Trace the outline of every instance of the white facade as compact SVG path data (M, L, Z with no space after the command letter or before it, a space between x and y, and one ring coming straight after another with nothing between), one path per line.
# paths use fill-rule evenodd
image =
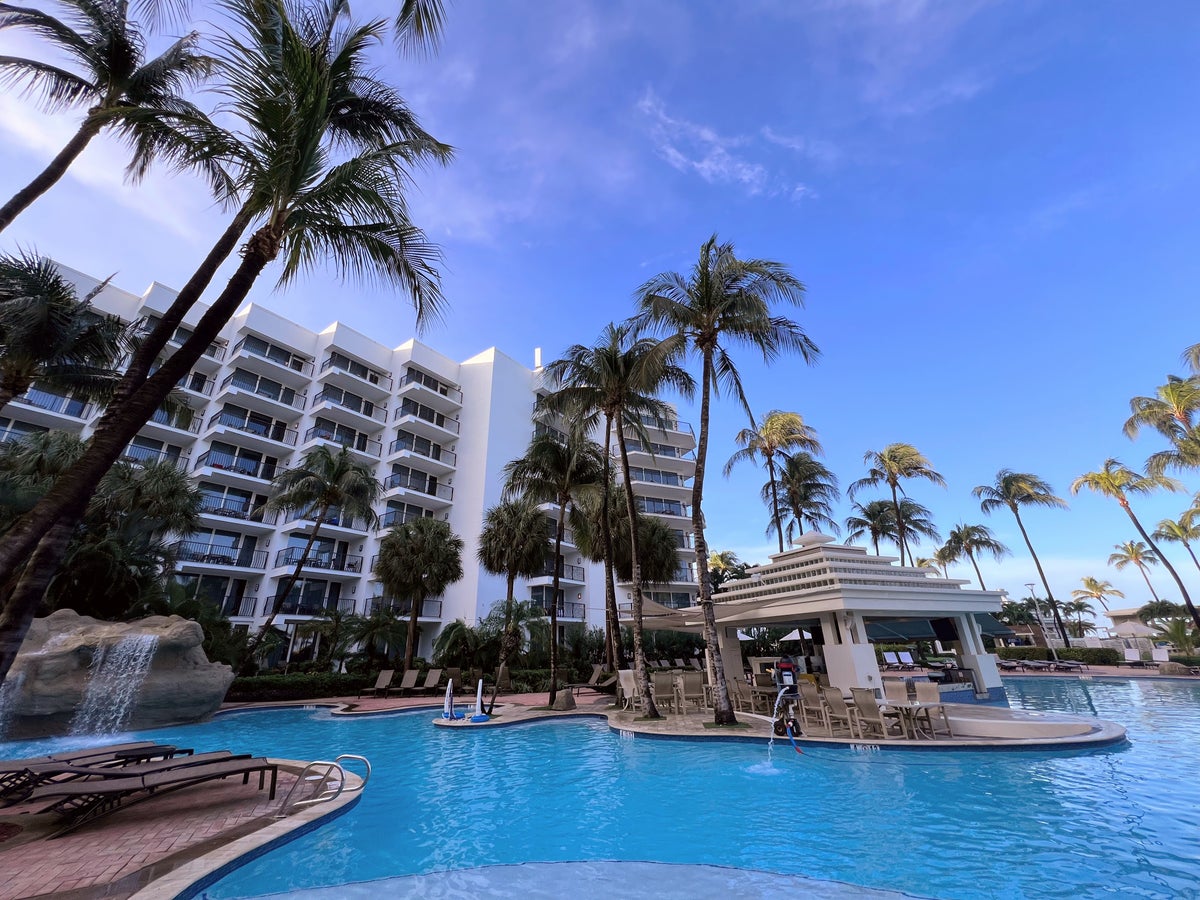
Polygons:
M179 542L177 574L221 607L234 624L254 627L265 619L270 602L292 570L313 523L295 515L261 514L273 474L300 461L305 451L319 445L348 446L361 461L373 466L383 487L377 528L340 519L322 526L313 565L306 565L304 583L285 602L280 622L289 627L334 607L364 615L385 602L407 615L408 606L388 599L370 571L386 528L418 515L445 519L464 540L464 579L422 608L420 654L428 656L441 625L461 619L473 624L504 597L504 578L484 573L475 561L484 511L500 500L504 465L524 452L534 431L532 413L542 376L493 347L459 363L412 339L392 349L336 321L318 334L262 306L250 304L238 311L180 387L193 415L172 422L159 413L125 451L129 459L160 457L175 460L204 492L203 528ZM669 422L670 428L650 430L661 452L632 454L638 496L677 530L683 547L692 547L684 488L695 466L689 427ZM98 418L98 409L34 387L0 417L0 440L12 440L32 429L62 429L87 437ZM604 627L603 566L586 562L570 542L563 547L559 622ZM108 285L93 301L96 308L130 321L162 315L177 293L155 282L141 297ZM662 602L688 606L696 590L684 552L682 582L653 588ZM550 574L518 585L518 597L549 599ZM63 267L81 293L94 290L99 280ZM183 329L196 322L206 308L197 305L185 319Z

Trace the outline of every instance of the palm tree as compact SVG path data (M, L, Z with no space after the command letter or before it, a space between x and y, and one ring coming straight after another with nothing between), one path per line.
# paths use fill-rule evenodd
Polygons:
M1159 558L1145 543L1138 541L1127 541L1123 543L1114 545L1115 552L1108 557L1108 564L1121 571L1130 565L1134 565L1142 575L1151 594L1155 601L1161 601L1149 578L1148 573L1149 566L1158 564Z
M1182 515L1178 520L1166 519L1161 520L1153 533L1153 537L1162 541L1182 544L1196 566L1200 570L1200 563L1191 547L1192 541L1200 541L1200 522L1196 522L1200 510L1193 508Z
M374 571L386 591L399 598L410 600L411 606L405 645L404 670L412 669L419 618L425 599L442 595L448 587L463 578L462 556L464 541L452 531L447 521L421 517L393 527L381 541Z
M1170 643L1181 655L1192 655L1197 643L1197 636L1191 622L1184 618L1174 618L1156 626L1157 637Z
M513 627L513 612L515 600L515 582L518 577L533 577L540 573L545 562L549 542L548 521L534 502L526 497L499 503L486 511L479 538L478 559L486 572L506 576L506 592L503 623L500 633L500 651L499 668L503 668L519 649L521 642L520 630ZM488 712L494 704L499 682L497 678Z
M772 410L766 414L760 425L756 426L751 416L751 427L742 429L735 437L735 442L740 449L733 454L725 465L723 472L727 478L737 463L744 460L756 463L760 455L766 464L768 473L769 498L772 512L772 522L778 533L779 553L784 552L784 529L779 500L775 461L777 455L787 458L791 452L802 451L812 454L820 454L821 446L814 429L807 425L799 413Z
M1183 378L1171 375L1166 384L1158 386L1155 397L1133 397L1130 402L1132 414L1123 427L1126 435L1131 438L1136 437L1142 427L1150 427L1169 440L1173 447L1152 454L1147 463L1147 470L1152 474L1161 474L1170 468L1194 468L1200 466L1200 377Z
M736 724L733 707L729 697L713 608L702 502L708 450L711 399L723 389L733 393L748 417L752 416L737 368L728 351L731 345L757 351L768 364L785 352L797 352L808 362L814 361L820 352L797 322L773 314L773 302L802 306L805 286L781 263L764 259L742 260L736 257L732 243L718 243L715 234L701 248L698 260L687 276L669 271L655 276L639 287L639 321L685 339L690 349L700 357L702 366L700 424L692 499L692 514L699 585L699 598L704 620L704 638L712 654L716 725Z
M888 485L891 492L893 509L896 519L897 542L900 553L900 565L904 565L906 560L908 523L904 517L899 498L902 492L901 481L919 477L944 487L945 480L931 465L929 460L912 445L894 442L877 451L866 451L863 460L869 466L867 476L849 485L848 496L852 500L857 492L868 486Z
M0 4L0 30L14 27L42 39L57 56L65 56L77 70L73 72L55 63L10 56L0 57L0 83L23 86L26 92L39 95L46 111L53 112L86 105L87 111L76 133L39 174L0 208L0 232L59 180L79 155L103 129L113 130L132 145L134 153L129 172L138 176L144 173L175 121L204 121L204 114L184 98L185 93L205 80L213 69L213 60L199 52L200 37L195 31L179 39L153 60L145 60L147 41L137 24L128 19L129 4L124 0L56 0L66 13L62 20L35 8Z
M688 397L692 394L693 380L677 363L685 342L677 337L659 341L635 335L631 324L608 324L595 346L574 345L547 367L547 377L560 386L540 402L541 409L589 423L595 415L603 418L604 428L602 487L611 484L611 446L614 430L624 470L627 493L632 483L628 475L627 442L630 430L647 446L644 421L663 421L671 412L657 397L664 389L673 389ZM602 495L600 521L605 563L606 587L606 630L610 660L615 662L623 655L620 649L619 622L611 561L613 554L609 512L610 494L606 489ZM639 643L642 595L640 568L636 567L633 574L635 651ZM639 678L650 678L643 664Z
M437 313L442 301L435 267L439 254L410 220L404 193L412 165L449 159L450 149L427 136L393 88L374 75L367 52L387 31L382 20L363 25L350 21L345 0L327 0L307 7L294 18L284 0L231 0L231 12L241 33L222 36L219 62L224 130L209 134L196 152L225 162L241 205L234 219L152 332L142 340L83 457L9 533L0 550L0 584L7 583L25 562L28 577L43 578L61 559L65 539L103 473L212 342L269 263L282 258L280 284L286 285L319 261L347 274L379 279L411 294L420 323ZM147 377L161 349L250 226L254 229L226 286L210 304L187 341ZM34 581L19 598L13 595L0 618L0 677L7 675L7 650L18 648L34 612L33 599L45 585Z
M266 505L267 510L300 512L314 523L299 556L294 556L295 568L270 602L270 614L248 645L244 667L249 667L259 644L272 626L283 604L302 577L304 568L309 562L312 548L320 536L320 530L332 514L338 514L342 523L360 519L373 528L378 519L372 507L382 492L370 466L359 462L344 445L336 454L323 444L306 452L299 466L281 470L272 481L271 496Z
M797 534L809 530L818 531L825 529L834 534L840 533L840 528L832 517L832 504L840 498L837 478L831 470L809 453L801 451L785 455L779 476L779 485L783 493L782 501L773 507L779 519L773 520L767 532L786 522L786 531L789 542ZM774 501L775 491L772 481L762 487L763 502Z
M319 642L316 660L337 663L339 670L354 640L355 630L359 627L361 620L359 616L337 609L328 609L323 611L320 617L301 624L297 628L297 634L315 637Z
M1200 628L1200 613L1193 604L1185 585L1170 561L1163 555L1132 510L1129 500L1130 494L1143 495L1159 490L1177 491L1182 488L1176 480L1162 474L1140 475L1110 457L1101 470L1084 474L1072 483L1072 492L1076 493L1085 487L1095 492L1116 500L1129 517L1139 534L1168 571L1179 589L1182 598L1198 628Z
M1155 600L1145 604L1138 609L1137 614L1140 621L1148 625L1154 625L1171 619L1178 618L1186 614L1186 608L1179 604L1161 600Z
M1084 600L1094 600L1100 603L1103 609L1107 612L1109 608L1106 602L1107 598L1112 597L1124 598L1124 593L1114 588L1110 582L1090 576L1083 576L1081 580L1082 588L1072 590L1072 596L1077 599Z
M1094 609L1085 599L1077 598L1063 604L1062 610L1069 616L1075 616L1075 621L1071 624L1071 629L1077 638L1083 638L1085 631L1095 631L1095 623L1084 623L1084 615L1094 616Z
M732 577L737 577L735 570L739 567L744 568L744 565L735 552L730 550L712 551L709 556L708 566L710 574L710 579L715 590Z
M371 611L369 615L358 618L350 632L349 636L352 643L361 645L369 661L383 668L388 661L381 649L387 647L390 655L394 655L395 648L407 644L407 637L411 630L408 624L398 617L392 608L382 603L378 608Z
M127 327L117 318L93 313L90 300L104 287L104 283L80 300L73 285L62 276L52 261L29 253L0 256L0 410L36 383L91 400L107 398L121 376L117 368L126 343Z
M948 566L957 561L957 555L953 546L946 544L934 551L933 557L930 559L936 567L940 567L943 577L948 578Z
M981 500L980 509L987 515L1006 506L1014 516L1024 541L1033 559L1047 596L1047 600L1053 612L1057 629L1066 647L1070 647L1069 638L1040 560L1035 551L1020 514L1021 507L1067 508L1066 501L1055 495L1049 483L1034 474L1018 472L1003 467L997 473L992 485L980 485L973 488L972 494Z
M869 538L877 556L880 555L879 542L886 539L898 545L899 540L894 507L888 500L874 500L866 504L852 503L853 513L845 519L844 525L847 531L847 540L853 542L864 536Z
M987 590L977 563L976 554L987 554L997 561L1010 553L1009 549L993 535L990 529L982 525L970 525L961 523L948 534L947 546L956 553L965 553L974 568L982 590Z
M524 496L537 503L552 503L557 505L553 552L550 560L552 576L550 607L551 671L550 704L554 704L557 698L558 639L557 617L562 561L561 551L565 530L565 519L568 507L582 493L602 490L604 466L602 449L594 442L586 439L578 427L572 427L562 438L552 430L534 437L524 455L505 466L506 486L503 494L508 499Z

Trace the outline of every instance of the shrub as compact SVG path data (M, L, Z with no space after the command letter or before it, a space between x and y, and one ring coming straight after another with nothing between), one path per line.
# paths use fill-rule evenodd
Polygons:
M1200 666L1200 656L1173 654L1168 657L1171 662L1190 667L1195 666Z
M1051 658L1048 648L1033 646L1024 646L1020 647L1007 647L997 648L996 654L1000 659L1021 661L1028 660L1034 660L1047 661Z
M1056 650L1058 659L1077 661L1089 665L1118 665L1122 659L1117 650L1110 648L1073 647ZM996 653L1000 659L1021 661L1026 660L1052 661L1053 657L1047 647L1011 647L997 648Z
M225 699L229 702L262 702L310 699L352 695L356 694L364 687L374 683L375 675L369 677L324 672L320 673L280 675L264 675L234 679Z

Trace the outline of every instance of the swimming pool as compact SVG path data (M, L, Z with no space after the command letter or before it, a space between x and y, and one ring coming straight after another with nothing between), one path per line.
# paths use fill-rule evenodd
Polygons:
M341 818L237 870L204 891L211 898L233 898L435 873L429 880L362 886L363 893L444 896L530 893L513 882L525 866L493 871L493 877L473 878L470 867L585 861L600 875L606 859L760 870L936 898L1116 897L1169 898L1195 896L1200 873L1196 849L1200 825L1199 683L1016 678L1005 680L1014 706L1098 715L1127 725L1131 744L1068 753L923 751L855 753L842 748L808 747L802 757L778 742L771 757L762 744L625 739L597 720L535 724L466 733L434 728L429 711L359 719L334 718L319 709L227 714L201 726L148 732L155 738L303 759L354 751L369 756L376 771L362 802ZM793 884L766 880L740 891L753 896ZM666 883L685 886L690 870L667 870ZM627 883L630 894L652 882Z

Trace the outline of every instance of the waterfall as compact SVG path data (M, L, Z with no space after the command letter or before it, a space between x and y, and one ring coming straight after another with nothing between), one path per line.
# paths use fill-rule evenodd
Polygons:
M12 671L0 687L0 740L4 740L8 732L10 723L17 697L23 685L25 671L18 671L14 673Z
M98 647L89 670L89 676L81 703L72 721L70 732L74 734L114 734L124 729L132 713L137 696L149 670L157 647L158 636L147 634L134 634L123 638L115 644Z

